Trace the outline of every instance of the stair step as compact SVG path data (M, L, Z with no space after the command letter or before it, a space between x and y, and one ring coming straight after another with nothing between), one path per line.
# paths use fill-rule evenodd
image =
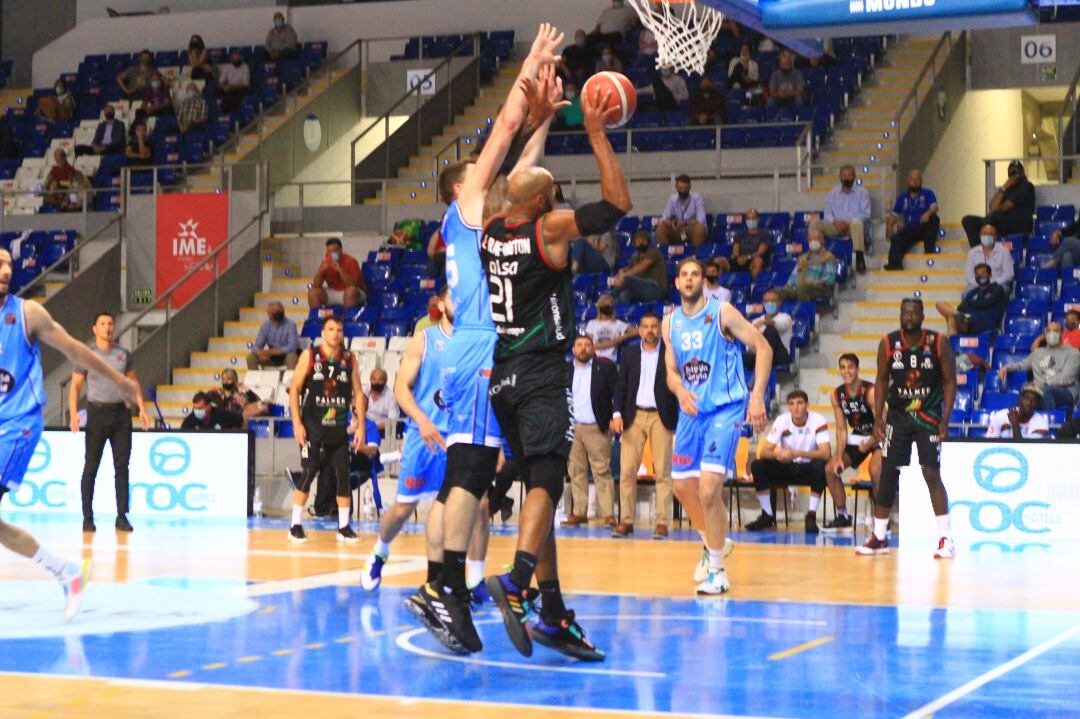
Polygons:
M267 318L265 306L271 300L261 301L257 307L248 307L240 309L240 323L256 325L255 332ZM301 324L308 318L309 310L305 293L304 299L295 305L290 302L284 303L285 310L287 318L294 322Z

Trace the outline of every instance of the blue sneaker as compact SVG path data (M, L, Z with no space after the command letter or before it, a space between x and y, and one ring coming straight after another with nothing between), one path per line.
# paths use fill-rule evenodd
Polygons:
M374 591L381 585L381 571L387 559L377 554L373 551L368 556L360 577L362 588L367 591Z
M532 656L532 642L527 629L527 622L533 607L533 603L539 594L534 588L518 588L506 574L488 577L485 582L491 598L500 609L508 636L514 646L525 657Z
M541 616L530 627L533 640L542 645L568 656L585 661L602 661L606 658L604 652L598 649L587 640L581 627L576 623L574 613L572 609L558 622L549 623Z
M471 602L475 610L482 608L483 605L493 601L485 583L482 579L478 584L470 588L471 596Z

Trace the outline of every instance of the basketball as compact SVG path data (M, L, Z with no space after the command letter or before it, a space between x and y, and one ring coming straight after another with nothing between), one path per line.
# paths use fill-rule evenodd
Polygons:
M612 71L602 71L589 78L584 85L582 91L590 100L598 102L606 90L610 89L612 94L608 101L607 109L621 107L621 113L617 122L610 123L606 126L613 129L625 125L633 115L637 106L637 98L633 84L625 75Z

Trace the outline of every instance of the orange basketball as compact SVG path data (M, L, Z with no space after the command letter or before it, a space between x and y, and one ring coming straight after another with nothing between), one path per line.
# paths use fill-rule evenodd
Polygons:
M598 103L604 92L610 89L611 93L608 103L608 109L618 107L622 109L617 121L606 125L610 128L618 128L628 122L635 112L637 103L636 92L632 83L627 77L620 73L611 71L602 71L589 78L582 89L583 95Z

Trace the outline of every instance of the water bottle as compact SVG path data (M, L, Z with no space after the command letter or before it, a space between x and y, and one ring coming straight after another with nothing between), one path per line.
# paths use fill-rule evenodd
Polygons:
M253 513L255 517L263 517L263 507L260 488L257 483L253 495Z

